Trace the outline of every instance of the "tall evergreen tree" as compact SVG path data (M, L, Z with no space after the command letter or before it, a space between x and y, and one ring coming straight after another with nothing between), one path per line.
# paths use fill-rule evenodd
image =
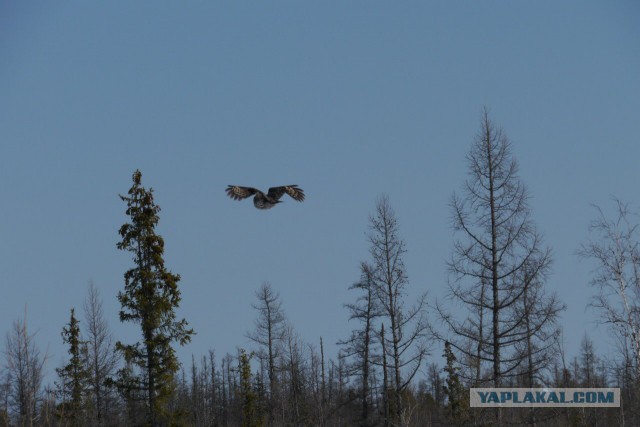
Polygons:
M446 365L444 369L446 375L446 383L443 387L443 390L448 399L445 408L445 412L450 421L456 423L464 422L466 415L466 409L468 406L467 394L464 387L461 382L458 374L459 368L457 365L457 360L448 340L445 344L443 357L446 359Z
M253 353L249 354L248 355L244 349L239 349L238 366L238 370L240 374L240 390L242 397L242 427L253 427L262 425L260 414L258 413L257 402L257 397L253 387L252 381L250 361L253 356Z
M193 330L188 328L186 320L176 320L176 310L181 299L178 284L180 277L166 269L163 257L164 249L164 239L154 231L159 220L160 207L154 203L153 189L146 190L141 183L141 172L137 169L133 175L133 184L126 196L119 196L127 205L126 213L132 222L123 224L119 231L122 240L117 244L117 248L132 253L135 266L124 273L125 289L117 294L122 307L119 313L121 321L139 323L144 341L129 345L117 342L116 347L123 355L126 362L130 362L142 371L132 376L122 371L117 384L124 394L130 395L136 391L144 392L146 403L146 423L154 426L164 423L167 419L166 403L174 388L174 376L179 368L179 363L171 342L183 345L190 341Z
M86 343L80 339L80 334L79 321L75 316L75 311L72 307L69 322L63 329L62 334L63 343L68 345L68 352L70 356L68 363L64 367L56 369L60 379L58 389L63 401L60 410L59 415L71 425L81 425L85 422L84 415L86 393L89 386L89 380L90 376L87 364L87 350Z

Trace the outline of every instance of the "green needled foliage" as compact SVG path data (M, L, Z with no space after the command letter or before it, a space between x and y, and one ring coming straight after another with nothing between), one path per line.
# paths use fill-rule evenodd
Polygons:
M69 322L63 329L62 334L63 342L69 346L68 352L70 356L68 363L64 367L56 369L60 380L58 387L58 392L62 399L62 402L58 409L58 416L66 421L66 425L82 425L84 422L85 399L89 382L89 372L86 363L86 343L80 340L80 333L79 322L75 315L75 311L72 307Z
M242 427L258 427L262 425L262 418L257 406L257 396L253 388L250 361L253 356L253 353L247 354L245 350L241 348L239 351L238 369L240 374L240 390L243 396L242 409Z
M447 362L444 368L446 375L446 385L443 386L443 390L448 399L445 409L445 413L450 422L458 424L466 421L469 402L467 398L468 394L461 382L458 373L459 369L455 355L449 342L445 342L445 348L443 356Z
M126 196L119 196L127 205L126 213L130 218L130 223L126 223L118 230L122 240L117 244L117 248L132 253L135 266L124 273L125 289L117 294L122 307L119 313L121 322L130 321L141 325L143 341L129 346L117 341L116 349L122 352L126 362L138 368L139 372L120 372L117 384L124 396L140 396L146 400L146 423L154 426L166 423L170 417L165 408L174 388L174 374L179 370L179 363L171 343L176 342L182 345L190 341L193 330L188 328L188 323L184 319L177 321L175 311L181 299L178 284L180 276L169 271L165 267L163 256L164 250L164 239L154 231L159 219L160 208L154 202L152 189L147 190L141 184L141 172L137 169L133 175L133 185Z

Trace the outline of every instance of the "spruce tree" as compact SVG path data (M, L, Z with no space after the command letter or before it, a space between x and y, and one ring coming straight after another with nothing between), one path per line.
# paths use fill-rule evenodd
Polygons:
M190 341L193 330L188 328L186 320L176 320L176 310L181 299L178 287L180 276L166 269L163 257L164 249L164 239L154 231L159 220L160 207L154 203L153 189L146 190L141 183L141 172L137 169L133 175L133 184L126 196L119 196L127 205L126 213L130 218L130 223L126 223L118 230L122 239L116 248L133 253L134 267L124 273L125 289L117 294L122 307L119 313L121 322L136 322L141 326L143 340L129 346L117 341L116 347L123 355L127 363L139 368L139 372L128 373L122 372L117 382L123 395L133 395L140 391L145 396L146 416L146 423L153 426L165 424L168 420L166 404L173 391L175 374L179 368L179 363L171 342L183 345Z
M84 421L85 398L89 383L89 373L86 362L86 343L80 340L80 334L79 321L75 316L75 311L72 307L69 322L63 329L62 334L63 343L69 345L68 352L70 356L68 363L61 368L56 369L61 382L57 384L58 394L62 399L62 403L59 408L59 416L67 421L69 425L82 425Z
M257 408L257 397L253 387L252 381L250 361L253 356L253 353L247 354L243 348L239 349L238 366L238 370L240 374L240 390L242 398L242 427L253 427L261 425Z
M445 347L443 356L446 361L446 365L444 369L446 373L446 383L442 388L448 400L445 409L446 416L451 422L456 423L466 420L466 408L468 405L465 389L460 380L458 372L457 360L449 342L447 340Z

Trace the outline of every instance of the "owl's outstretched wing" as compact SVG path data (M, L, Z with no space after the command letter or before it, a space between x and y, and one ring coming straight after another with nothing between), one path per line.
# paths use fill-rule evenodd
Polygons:
M259 192L257 189L250 187L237 186L229 185L226 190L228 196L235 200L241 200L251 196Z
M287 194L295 200L300 202L304 201L305 197L304 191L296 185L289 185L287 186L282 186L269 188L267 196L274 198L277 200L281 198L285 193Z

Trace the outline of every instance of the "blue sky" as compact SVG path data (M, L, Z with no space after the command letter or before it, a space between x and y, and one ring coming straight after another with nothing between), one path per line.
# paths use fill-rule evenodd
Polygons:
M27 310L30 330L38 330L37 343L52 354L50 372L65 357L59 334L72 306L81 309L88 282L93 280L103 296L108 319L116 337L130 342L139 338L138 326L118 323L116 293L123 288L123 272L131 266L130 255L116 250L117 230L127 219L118 194L129 190L132 172L138 167L162 208L159 232L165 239L167 267L180 274L183 299L180 312L198 332L192 343L178 351L183 362L214 348L220 355L249 345L243 334L252 327L254 291L266 280L280 293L286 313L305 342L317 343L321 335L335 357L335 341L347 336L351 327L343 304L353 299L347 289L359 277L358 262L367 259L367 219L379 194L388 193L407 246L406 264L410 281L409 298L428 290L431 300L443 297L447 277L445 263L454 242L446 203L466 178L465 156L478 129L483 105L510 138L531 198L534 219L554 253L554 266L548 284L569 307L562 319L569 354L575 354L584 332L590 331L601 354L609 350L604 328L594 329L595 312L587 310L591 264L575 257L593 215L590 202L608 206L613 194L640 208L638 196L640 141L640 5L634 1L442 2L138 2L0 2L0 273L0 334ZM266 188L273 185L298 184L308 193L302 205L291 200L265 213L224 196L228 183ZM431 356L440 363L440 349Z

